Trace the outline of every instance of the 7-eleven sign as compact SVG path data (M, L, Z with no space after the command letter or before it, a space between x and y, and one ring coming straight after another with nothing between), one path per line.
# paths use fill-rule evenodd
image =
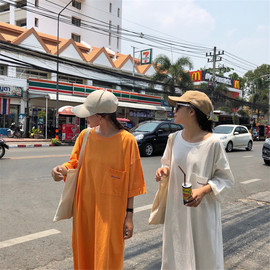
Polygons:
M141 53L141 65L150 64L151 64L152 60L152 49L148 49L146 50L142 50Z

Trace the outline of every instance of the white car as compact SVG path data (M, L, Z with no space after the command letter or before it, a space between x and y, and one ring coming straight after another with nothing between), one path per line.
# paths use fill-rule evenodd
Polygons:
M244 148L248 151L252 151L253 142L251 133L248 130L245 126L237 125L219 125L215 127L213 131L214 135L220 138L227 152L231 152L234 148Z

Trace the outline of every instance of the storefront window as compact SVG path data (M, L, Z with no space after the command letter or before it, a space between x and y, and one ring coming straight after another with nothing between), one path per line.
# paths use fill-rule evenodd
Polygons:
M1 113L0 118L0 128L8 128L10 127L12 122L15 122L16 126L18 124L19 106L17 105L10 105L10 114L6 114L2 115Z
M26 79L30 78L45 79L49 79L49 73L43 72L36 70L29 70L21 68L17 68L16 70L17 78Z
M0 75L7 75L7 65L4 65L0 64Z
M66 76L60 75L59 77L59 81L72 83L83 84L84 84L84 83L83 79L75 77Z

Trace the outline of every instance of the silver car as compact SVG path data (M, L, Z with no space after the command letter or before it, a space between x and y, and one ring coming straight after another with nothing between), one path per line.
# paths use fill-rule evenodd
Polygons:
M234 148L244 148L248 151L252 151L253 142L251 133L248 130L245 126L239 125L219 125L214 128L213 132L215 136L219 137L223 144L227 152L231 152Z

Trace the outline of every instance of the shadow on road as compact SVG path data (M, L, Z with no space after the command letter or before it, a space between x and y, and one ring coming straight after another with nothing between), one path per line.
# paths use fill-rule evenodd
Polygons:
M226 269L267 269L269 266L269 245L270 231L269 227L270 215L270 204L258 205L255 201L245 204L238 203L230 205L236 209L230 209L230 214L224 216L222 220L223 224L224 250Z

